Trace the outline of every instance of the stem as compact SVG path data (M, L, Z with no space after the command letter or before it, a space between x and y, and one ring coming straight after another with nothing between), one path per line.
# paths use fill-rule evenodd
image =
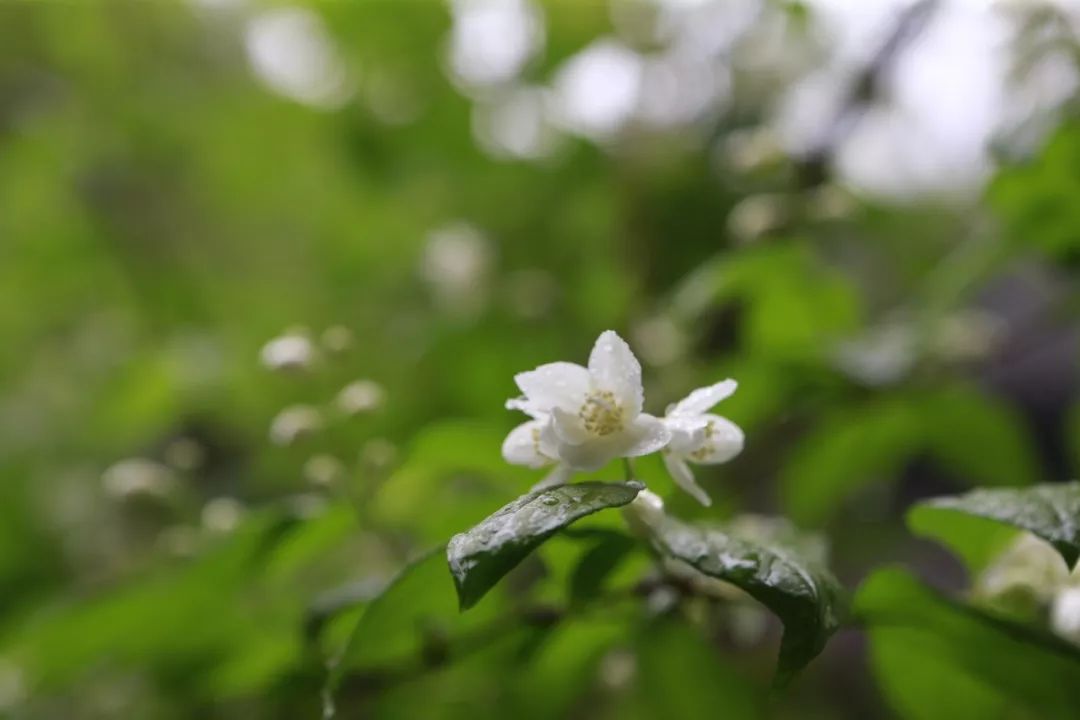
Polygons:
M634 476L633 468L629 458L623 458L623 463L625 479L627 482L634 481Z

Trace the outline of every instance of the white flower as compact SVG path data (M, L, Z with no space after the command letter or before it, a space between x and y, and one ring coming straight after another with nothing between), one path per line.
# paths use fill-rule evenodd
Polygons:
M734 393L738 383L729 379L713 385L697 389L681 401L669 407L663 422L671 433L671 439L663 454L664 463L677 484L705 506L711 505L711 499L696 482L688 463L717 464L730 460L742 450L744 443L744 435L741 429L728 419L706 412L714 406Z
M1054 599L1051 610L1051 626L1055 633L1062 637L1075 643L1080 643L1080 587L1066 587L1058 593Z
M515 381L524 394L523 398L508 401L507 408L523 410L534 418L511 431L503 447L503 454L508 462L537 468L557 461L569 469L587 471L598 469L614 458L640 456L659 450L670 441L671 433L660 419L642 412L643 396L640 365L627 344L614 331L604 331L597 340L586 367L566 362L550 363L515 376Z
M385 393L381 385L372 380L357 380L345 386L336 397L336 402L339 409L347 415L351 416L373 411L382 406L385 398Z
M315 348L307 336L297 331L274 338L261 349L260 357L264 366L271 370L280 371L295 371L309 369L315 357Z

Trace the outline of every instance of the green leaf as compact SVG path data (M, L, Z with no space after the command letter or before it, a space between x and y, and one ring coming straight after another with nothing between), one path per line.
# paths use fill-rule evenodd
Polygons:
M447 548L447 558L456 584L461 610L471 608L506 574L534 549L554 533L581 518L606 508L622 506L630 503L644 486L639 483L608 483L589 482L564 485L527 494L508 504L467 532L453 536Z
M638 669L635 678L615 716L629 720L651 720L657 718L735 718L746 720L764 717L766 691L742 669L729 663L705 638L683 619L669 616L659 618L641 629L633 643Z
M572 602L579 603L587 601L599 595L609 577L636 545L634 539L618 533L611 533L604 536L587 551L583 555L571 574L569 581L570 597Z
M1018 412L1007 404L976 389L961 385L953 385L925 395L919 401L919 416L927 448L934 457L972 486L1015 486L1032 484L1040 479L1039 462Z
M221 539L200 556L175 567L164 568L94 598L43 609L3 641L4 648L40 687L53 688L78 680L105 658L122 667L181 666L203 667L212 672L217 661L260 629L265 636L277 630L258 626L265 617L266 604L249 604L239 601L248 582L259 575L267 558L297 525L294 520L272 511L252 513L232 534Z
M909 529L917 535L935 540L945 545L963 561L969 575L973 579L984 570L1006 549L1008 544L1022 531L989 519L956 512L950 509L939 508L928 504L916 504L907 512L906 521Z
M489 619L490 613L479 613L462 616L458 609L449 575L442 557L441 547L424 555L403 569L376 598L370 602L360 617L330 678L330 687L335 689L341 678L351 672L374 672L383 673L406 672L417 664L423 664L425 651L433 649L450 652L449 644ZM489 609L493 612L500 610L496 604L490 604Z
M757 522L757 531L744 526L734 530L690 525L669 517L653 528L655 541L661 553L686 563L705 575L731 583L751 595L778 616L784 625L776 681L781 685L817 655L840 624L844 604L842 587L817 555L820 545L815 539L800 535L786 522Z
M798 522L810 525L820 525L840 508L844 500L862 488L875 482L892 480L906 458L916 450L921 440L921 426L919 417L909 402L902 399L886 399L855 407L841 409L826 416L793 452L782 470L781 481L785 508Z
M1050 543L1056 548L1071 569L1080 557L1080 481L1063 484L1047 484L1018 489L978 489L963 495L937 498L921 502L919 506L940 511L952 511L1005 523L1031 532Z
M854 610L859 621L868 627L878 679L895 708L905 717L933 720L987 717L978 710L992 707L996 712L989 717L1073 718L1080 699L1080 650L1047 633L954 602L929 589L902 569L885 569L870 576L857 593Z

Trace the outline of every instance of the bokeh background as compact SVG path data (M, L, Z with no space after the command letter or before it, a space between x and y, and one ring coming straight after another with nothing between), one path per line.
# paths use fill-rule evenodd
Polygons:
M76 3L56 1L0 3L0 716L16 718L318 718L326 669L366 601L409 560L476 522L540 478L500 460L500 441L519 418L503 409L515 373L558 358L582 362L600 330L617 329L644 361L648 408L655 413L696 386L733 376L740 390L719 409L747 431L747 450L732 463L698 472L715 505L707 511L677 493L653 459L637 469L683 518L779 513L828 539L834 569L850 588L878 564L905 563L938 587L963 593L971 582L951 556L905 531L902 513L916 498L968 488L1069 480L1080 466L1080 118L1077 114L1079 6L1074 2L682 0L490 0L261 3L247 0ZM339 717L716 717L931 717L905 704L904 673L882 672L859 630L843 630L786 695L763 702L776 652L776 624L753 605L650 596L593 617L500 632L508 641L458 655L444 626L424 627L425 671L355 682L338 704ZM581 543L562 537L519 570L487 605L561 601ZM431 574L416 596L453 598L449 575Z

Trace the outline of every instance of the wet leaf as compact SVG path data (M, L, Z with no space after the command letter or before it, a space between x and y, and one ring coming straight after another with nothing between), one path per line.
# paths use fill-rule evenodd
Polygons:
M886 569L872 574L859 589L854 604L854 614L869 631L872 643L872 656L887 697L903 717L930 719L987 717L979 711L993 708L993 717L1073 718L1080 699L1080 650L1047 633L949 600L923 585L903 569Z
M1050 543L1056 548L1071 569L1080 557L1080 481L1063 484L1046 484L1020 489L980 489L962 495L942 497L925 501L916 506L924 522L928 512L956 512L1004 523L1029 531Z
M447 549L447 556L457 588L460 605L463 610L473 606L507 573L534 549L554 533L581 518L606 508L622 506L630 503L644 486L639 483L607 483L589 482L565 485L527 494L508 504L470 530L452 537Z
M669 517L654 530L659 552L688 564L704 575L731 583L746 592L774 612L785 625L777 672L777 684L784 683L818 654L840 623L844 604L842 587L824 564L819 542L796 532L789 524L763 520L756 523L756 531L744 523L741 527L721 528L690 525Z

